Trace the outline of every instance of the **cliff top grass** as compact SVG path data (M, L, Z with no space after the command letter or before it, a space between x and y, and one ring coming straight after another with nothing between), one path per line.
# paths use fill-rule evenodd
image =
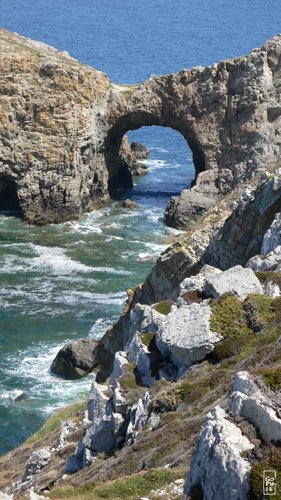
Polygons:
M73 419L80 416L82 411L86 409L87 402L87 398L85 398L61 409L57 410L37 432L29 438L27 440L25 444L30 445L36 442L46 436L51 432L55 430L60 428L61 422L66 420L71 417Z
M168 299L166 300L164 300L155 304L152 308L158 312L159 313L165 315L169 314L171 312L171 308L173 304L174 306L174 302Z
M157 468L142 472L125 477L99 485L95 484L94 482L78 487L65 488L61 487L55 489L48 495L54 500L63 498L67 498L71 500L92 500L101 498L118 500L123 499L132 500L137 499L148 494L153 490L159 489L172 482L185 476L186 470L182 468Z

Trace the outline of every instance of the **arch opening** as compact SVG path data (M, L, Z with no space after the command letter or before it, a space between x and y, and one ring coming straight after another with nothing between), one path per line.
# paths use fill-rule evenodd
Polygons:
M164 212L171 197L179 195L183 189L187 189L191 187L195 177L195 170L192 152L183 136L169 127L149 126L145 126L127 133L129 143L135 142L140 143L149 149L149 155L147 159L135 160L139 162L137 170L143 173L143 169L147 168L145 175L138 175L134 177L134 185L130 184L121 184L117 175L117 181L110 193L113 199L121 199L130 198L141 206L153 209L161 208L160 214Z
M0 175L0 212L4 213L7 215L21 215L21 208L19 202L16 183L11 177L4 175Z
M153 116L143 112L139 113L131 113L119 119L111 129L107 137L105 144L105 155L109 176L108 187L111 197L115 197L117 189L130 189L133 185L131 173L125 158L120 153L122 150L122 139L128 132L131 136L131 132L148 127L169 129L177 132L185 139L187 151L191 151L194 170L194 176L191 185L185 187L192 187L196 182L198 174L206 169L206 164L204 152L195 137L191 129L185 129L183 123L177 123L176 120L166 121L161 117ZM139 142L142 142L140 137Z

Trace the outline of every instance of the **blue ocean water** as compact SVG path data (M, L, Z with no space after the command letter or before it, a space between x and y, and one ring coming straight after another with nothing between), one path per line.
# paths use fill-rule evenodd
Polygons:
M163 211L169 197L190 184L194 175L191 154L184 139L174 131L151 126L129 134L131 140L141 141L150 148L149 173L140 179L135 179L135 185L130 195L141 205L137 212L125 211L118 202L110 203L98 211L83 215L78 221L41 228L26 226L19 218L0 216L0 454L16 446L37 429L52 411L87 392L91 383L91 377L75 382L63 381L51 375L48 368L58 349L67 341L88 335L98 338L118 316L126 296L126 289L142 281L165 244ZM221 59L240 55L247 52L281 31L280 0L201 0L79 0L0 0L0 25L5 28L69 51L72 56L107 73L112 80L119 83L134 83L142 81L152 74L165 74L196 65L208 65ZM25 397L18 403L14 400L21 390Z

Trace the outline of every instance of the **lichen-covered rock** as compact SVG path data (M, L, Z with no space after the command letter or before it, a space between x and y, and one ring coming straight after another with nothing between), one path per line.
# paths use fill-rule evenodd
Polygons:
M35 451L31 454L26 466L26 468L23 476L22 481L23 482L30 480L32 477L40 472L42 468L46 467L50 462L51 460L51 453L50 448L46 447Z
M259 281L252 270L244 268L241 266L235 266L223 272L215 273L206 278L203 289L207 296L217 298L226 293L233 293L242 299L245 299L250 293L259 294L263 294L263 289Z
M169 355L174 364L179 365L189 366L194 363L203 359L206 355L212 351L216 343L220 341L222 337L210 329L211 307L206 301L199 304L184 305L180 308L170 313L167 317L165 322L156 334L156 344L161 353L165 356Z
M186 494L201 493L202 498L209 500L218 500L230 498L238 500L245 500L247 497L247 492L249 488L249 480L250 464L246 459L241 456L242 452L250 451L254 446L235 424L229 421L224 410L218 406L208 413L193 455L189 475L184 490Z
M68 379L75 379L83 377L93 370L95 366L95 349L97 345L97 341L89 338L84 338L70 343L64 346L58 353L52 363L51 368L52 372L56 373L56 374Z
M275 394L271 391L267 390L265 386L258 385L248 372L240 372L236 374L232 389L229 405L230 412L234 415L239 415L253 424L258 431L263 440L267 442L281 442L281 421L279 412L281 401L280 394Z
M230 211L227 218L221 216L221 221L217 223L216 229L209 224L210 234L210 238L202 256L202 261L209 264L224 270L239 264L245 266L248 260L261 252L264 236L271 225L276 213L280 210L281 202L281 169L277 169L272 176L266 171L253 186L244 190L234 203L229 204Z

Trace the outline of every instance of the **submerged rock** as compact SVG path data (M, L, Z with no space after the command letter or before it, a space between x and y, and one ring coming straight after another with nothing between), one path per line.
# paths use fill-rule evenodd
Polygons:
M138 204L132 200L131 199L127 199L122 202L123 209L124 208L126 208L132 210L136 210L140 208Z
M51 367L51 371L58 375L68 379L75 379L83 377L93 370L95 366L95 349L97 345L97 341L89 338L84 338L70 343L64 346L58 353L52 363Z

